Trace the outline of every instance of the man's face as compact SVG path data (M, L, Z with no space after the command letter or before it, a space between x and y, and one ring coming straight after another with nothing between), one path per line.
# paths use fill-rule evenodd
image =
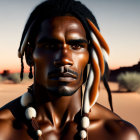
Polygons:
M88 45L86 37L86 33L81 23L77 18L70 16L58 16L60 17L56 17L49 19L44 20L41 24L41 27L37 36L35 44L35 49L33 53L33 58L35 66L35 83L44 87L49 91L52 93L54 93L59 96L66 95L71 95L82 85L83 81L83 75L84 69L86 65L88 62L89 56L88 49Z

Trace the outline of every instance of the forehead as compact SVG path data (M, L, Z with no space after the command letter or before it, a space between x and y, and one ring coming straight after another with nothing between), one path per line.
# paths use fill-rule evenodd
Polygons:
M57 38L59 33L59 36L63 36L67 37L68 35L68 37L72 35L75 40L80 34L81 38L86 38L86 32L82 24L76 17L70 16L57 16L59 17L55 17L47 19L46 19L41 23L41 27L39 33L42 37L42 35L45 36L52 36L54 37L57 36Z

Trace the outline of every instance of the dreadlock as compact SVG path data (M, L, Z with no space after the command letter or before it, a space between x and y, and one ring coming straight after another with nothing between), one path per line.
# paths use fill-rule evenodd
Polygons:
M104 74L104 65L106 70L108 71L108 66L106 61L105 56L103 56L102 52L102 48L108 52L109 52L106 44L104 40L100 34L99 31L100 30L97 22L96 19L90 10L84 5L81 2L73 0L47 0L37 6L30 15L23 31L20 43L19 52L19 56L21 59L21 79L23 79L23 70L24 72L23 57L25 51L26 61L28 65L29 65L27 61L29 56L27 54L27 47L28 43L30 43L33 50L35 46L34 41L39 29L41 22L47 18L53 18L51 17L70 15L75 17L79 19L85 29L87 38L90 43L91 48L90 46L89 52L91 60L88 60L91 66L90 70L92 68L95 74L93 74L92 70L89 72L89 76L87 81L94 78L90 78L92 77L96 77L94 83L92 79L89 84L90 84L91 92L97 92L99 81L101 77L99 73L101 67L101 71L102 79L108 94L110 106L112 110L113 111L111 94L109 86L107 82L106 71ZM96 38L98 38L99 45L94 41L93 33L91 34L91 30L93 31L92 32L96 32L95 34ZM94 101L90 101L92 105L94 104L96 96L90 95L91 96L87 98L93 97ZM87 80L87 76L86 73L87 69L86 68L84 72L84 76ZM92 62L93 57L92 56L93 54L95 58ZM90 109L86 109L89 110L84 113L88 113ZM91 87L91 83L93 83L93 87ZM31 74L30 72L30 77L32 77ZM88 87L88 81L87 83L87 87ZM30 70L31 72L31 68L30 66ZM103 47L101 48L98 46ZM97 60L97 64L96 61L94 61ZM87 103L84 104L87 105ZM99 62L99 67L98 65Z
M24 67L23 59L23 55L21 58L21 70L20 77L22 81L23 79Z

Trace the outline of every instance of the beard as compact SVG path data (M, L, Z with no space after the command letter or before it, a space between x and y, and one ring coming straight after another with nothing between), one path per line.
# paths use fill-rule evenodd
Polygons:
M83 74L81 71L79 78L79 80L74 84L72 84L72 85L66 82L60 82L56 84L52 85L54 84L50 85L40 84L36 81L34 83L34 92L38 91L37 92L37 94L42 98L49 100L49 98L58 98L64 96L71 96L82 86L83 82Z
M36 90L39 95L41 99L49 101L50 99L57 98L64 96L71 96L82 86L80 85L76 87L70 87L65 85L56 87L46 87L37 83L35 83L34 86L34 92L36 95Z
M66 96L71 96L82 86L83 82L83 78L81 77L83 77L83 73L81 71L80 77L76 84L73 86L66 85L68 84L64 82L64 84L62 81L61 85L59 82L60 85L56 87L46 87L46 91L47 90L52 94L57 97Z
M60 87L58 88L47 88L47 92L48 91L53 95L57 97L66 96L72 96L79 88L78 86L75 90L75 88L64 87Z

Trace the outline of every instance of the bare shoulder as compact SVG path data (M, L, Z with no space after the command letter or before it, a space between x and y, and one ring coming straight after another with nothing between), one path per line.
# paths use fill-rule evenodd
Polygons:
M5 138L6 136L9 132L12 125L13 120L14 118L11 112L9 112L11 111L7 109L3 109L1 110L0 111L0 138Z
M19 108L18 101L19 103L19 98L16 99L8 103L7 104L0 108L0 126L1 128L1 124L4 122L7 122L15 120L15 114L14 116L15 113L14 112L18 111L18 113L20 109Z
M112 137L115 137L116 140L140 140L140 136L139 133L135 127L136 126L134 126L130 123L124 120L105 120L103 124L104 127L107 132L111 134Z
M120 140L140 140L140 136L138 131L135 126L128 122L120 118L119 116L108 109L102 106L102 105L97 104L92 108L90 117L91 123L92 126L92 120L94 123L96 119L98 123L100 128L103 132L106 132L106 134L104 134L104 140L105 138L109 140L109 139Z
M8 109L0 109L0 120L4 120L13 118L11 111Z
M4 125L4 122L7 122L9 120L13 120L14 118L10 110L5 108L6 109L0 109L0 129L3 123Z
M15 108L16 109L17 109L16 106L16 104L18 100L17 99L12 101L0 108L0 122L2 122L8 120L14 120L14 116L12 112ZM11 109L12 107L13 109L13 110Z
M22 140L27 139L25 140L30 140L29 136L27 134L27 128L22 122L22 114L21 109L18 104L19 100L20 99L16 99L2 107L1 109L0 107L0 140L20 140L18 139ZM17 114L14 112L18 112ZM25 137L21 137L21 135L23 136Z
M119 116L115 113L111 111L105 107L97 103L91 108L90 116L91 120L93 117L94 119L107 120L112 120L110 119L116 120L120 120L121 119L120 116Z

